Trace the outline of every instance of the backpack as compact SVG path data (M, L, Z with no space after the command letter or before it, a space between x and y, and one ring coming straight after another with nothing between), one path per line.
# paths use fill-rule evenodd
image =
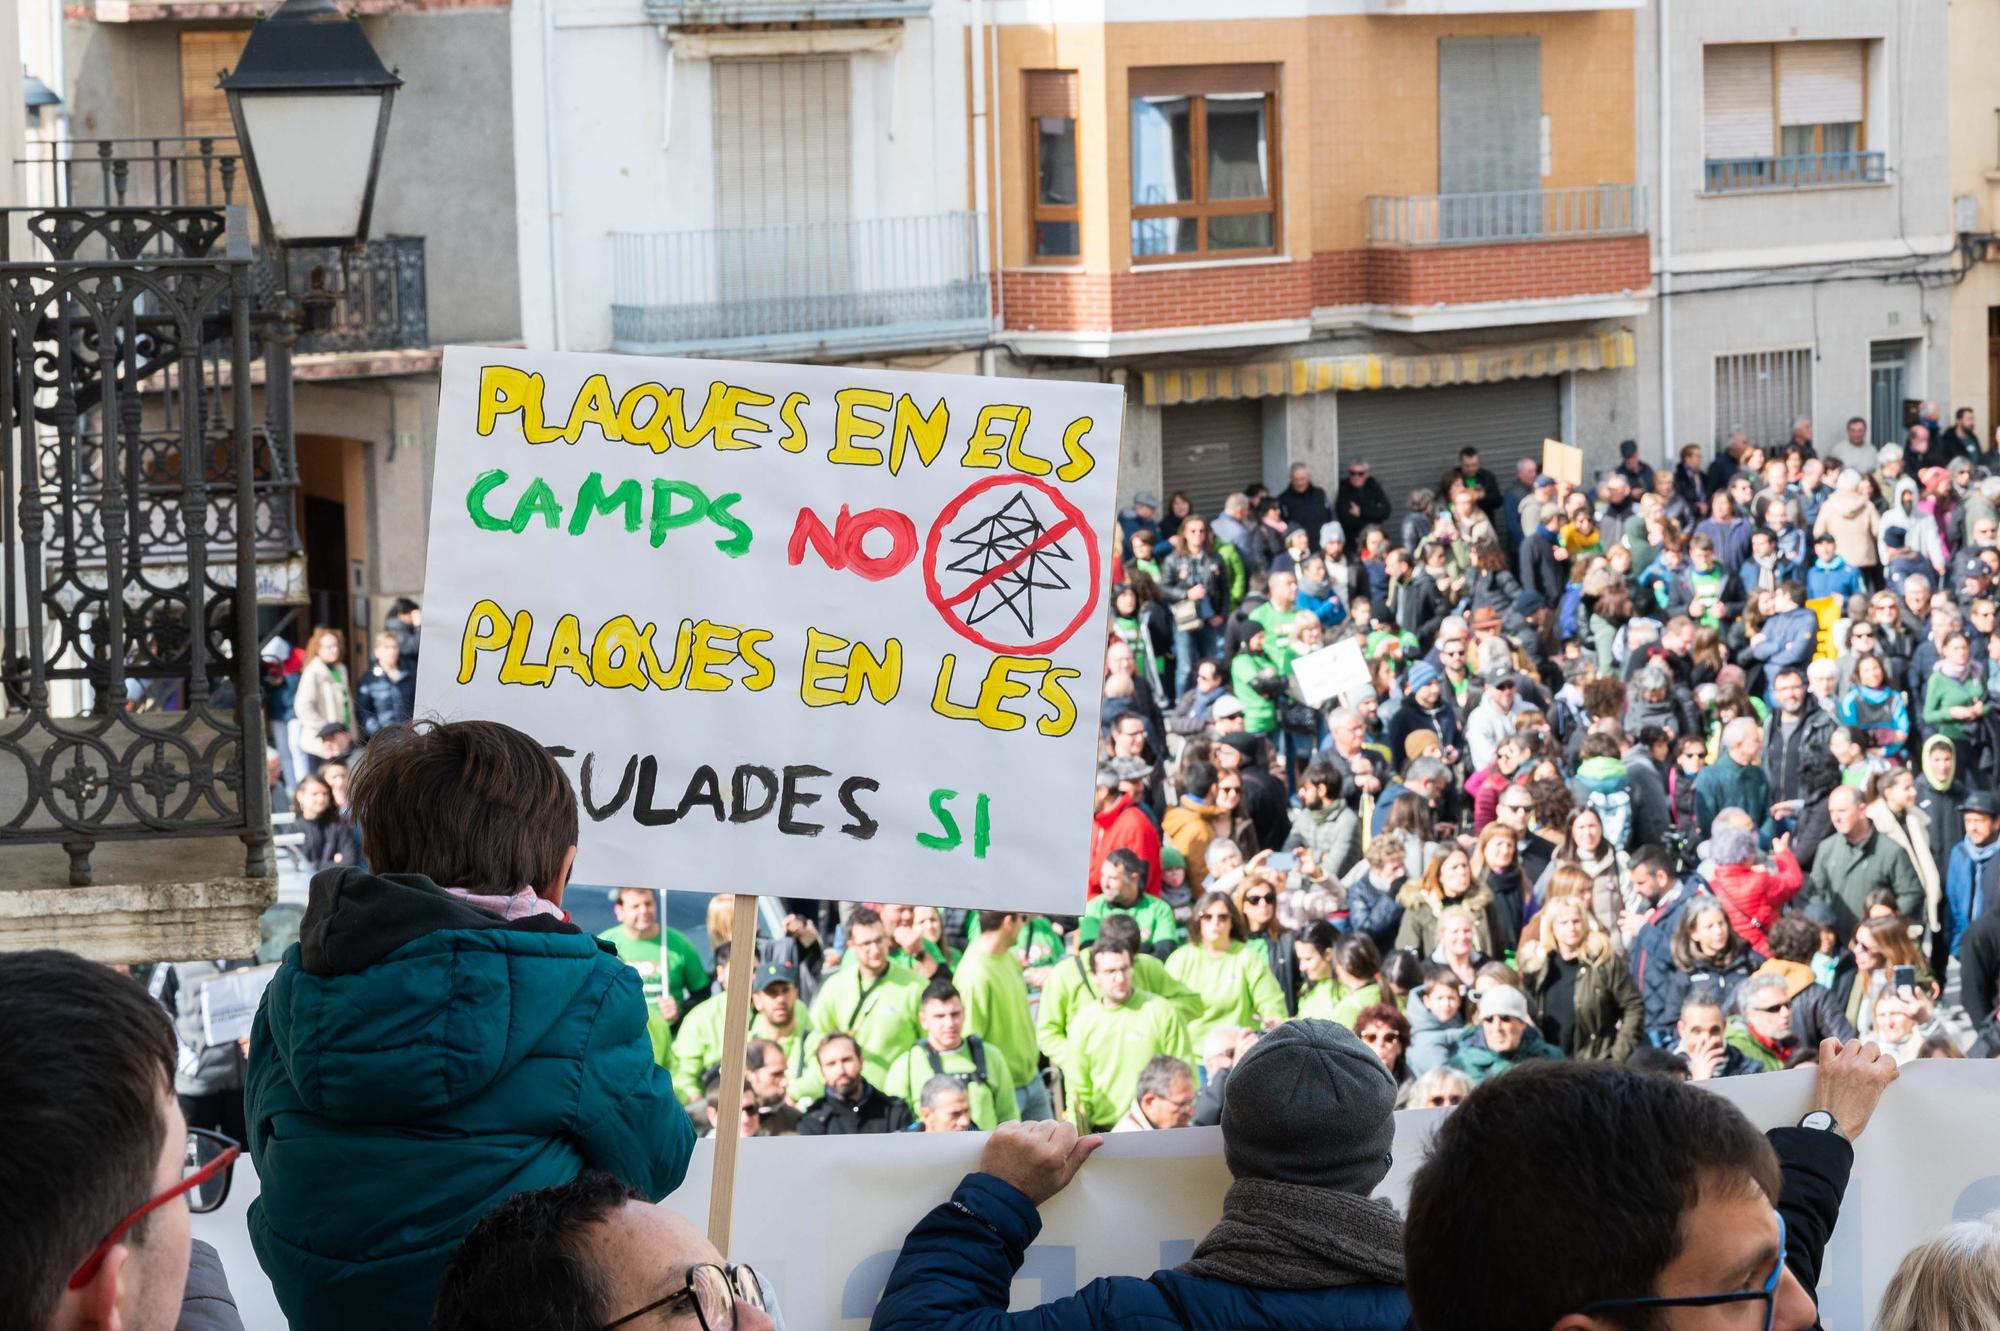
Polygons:
M988 1085L986 1058L983 1042L977 1035L966 1035L966 1046L974 1067L969 1074L947 1074L943 1068L940 1055L926 1042L919 1046L926 1055L933 1077L950 1075L960 1084L961 1088L969 1090L971 1084Z
M1632 797L1628 786L1610 791L1590 790L1587 799L1587 806L1597 813L1603 827L1607 843L1619 850L1628 849L1632 815Z

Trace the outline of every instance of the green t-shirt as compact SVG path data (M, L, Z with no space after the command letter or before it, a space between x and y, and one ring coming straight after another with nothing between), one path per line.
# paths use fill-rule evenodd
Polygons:
M1079 922L1078 933L1079 943L1085 946L1096 940L1103 920L1109 914L1131 914L1139 924L1143 944L1149 948L1159 943L1174 944L1183 940L1184 933L1170 906L1161 898L1142 893L1132 905L1123 907L1113 905L1107 895L1101 894L1089 902Z
M600 933L597 937L612 944L621 959L638 971L649 1008L656 1008L663 991L670 994L685 1012L688 996L709 986L710 978L694 945L678 930L663 925L652 939L636 939L622 924Z
M1115 1124L1132 1105L1140 1072L1152 1057L1163 1054L1182 1059L1194 1076L1195 1050L1187 1026L1169 1002L1135 988L1130 999L1118 1008L1107 1008L1102 1001L1092 1000L1078 1008L1070 1023L1063 1071L1070 1119L1083 1128Z
M862 1051L866 1078L880 1088L894 1061L924 1037L918 1016L926 981L909 968L887 965L881 977L864 983L858 963L842 965L826 978L809 1013L813 1029L824 1034L844 1032L854 1036Z
M1203 1011L1188 1024L1189 1034L1197 1047L1210 1030L1227 1025L1261 1030L1265 1018L1282 1021L1288 1016L1282 992L1262 953L1235 943L1228 952L1214 952L1192 942L1176 950L1166 963L1169 974L1203 996Z
M1004 1053L982 1039L985 1062L985 1083L969 1079L976 1067L967 1039L955 1049L937 1054L938 1071L934 1072L926 1052L930 1046L921 1042L896 1061L880 1089L890 1096L906 1101L915 1115L924 1085L938 1073L968 1078L966 1087L973 1128L979 1131L990 1131L999 1123L1019 1120L1019 1112L1015 1094L1018 1081Z
M1062 1066L1070 1023L1080 1006L1097 1003L1097 991L1089 976L1090 956L1088 949L1051 967L1038 1002L1035 1036L1041 1052L1053 1065ZM1133 958L1134 991L1149 993L1167 1002L1185 1022L1199 1016L1203 1003L1201 995L1172 977L1161 960L1144 952Z
M1009 1067L1021 1082L1034 1075L1038 1065L1038 1049L1027 989L1020 964L1009 951L993 957L976 947L968 948L954 971L953 980L965 1007L965 1029L1005 1056Z
M942 948L936 943L926 938L920 940L922 949L937 963L948 968L955 968L959 955ZM915 972L915 959L908 953L899 948L892 947L889 956L890 964Z
M1065 952L1063 939L1045 917L1036 915L1027 917L1020 935L1010 952L1025 970L1050 965L1061 960ZM967 921L968 939L977 938L981 932L977 913L973 912Z
M1336 1020L1335 1014L1343 993L1337 981L1329 979L1310 984L1300 996L1297 1015L1300 1019Z
M672 1039L670 1058L667 1062L675 1090L684 1105L700 1098L702 1077L708 1068L719 1064L723 1050L726 993L719 990L687 1011ZM656 1061L658 1061L658 1042L656 1038Z

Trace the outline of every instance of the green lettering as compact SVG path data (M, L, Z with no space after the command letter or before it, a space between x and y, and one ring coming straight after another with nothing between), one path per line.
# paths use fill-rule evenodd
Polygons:
M930 793L929 800L930 810L943 830L943 836L918 832L915 838L918 844L930 849L946 852L956 849L963 841L962 833L952 813L945 807L948 802L956 797L957 791L946 789L938 789Z
M650 529L650 543L655 549L662 545L669 530L690 525L701 520L708 506L707 497L697 486L683 481L654 478L652 485L653 496ZM672 502L676 496L688 500L691 507L676 513Z
M638 480L628 479L621 482L607 495L601 474L593 471L587 475L580 488L568 529L572 536L582 536L594 514L608 514L622 507L624 528L628 532L637 532L641 526L643 495Z
M731 492L719 496L708 504L707 516L711 521L733 533L730 538L717 542L716 548L732 558L737 558L749 551L753 537L752 530L743 520L730 512L731 507L743 497L739 493Z
M541 516L547 528L553 530L560 529L562 522L562 509L546 481L539 477L534 479L517 504L510 525L512 531L519 533L525 530L535 516Z
M509 480L508 472L500 469L493 469L482 473L476 478L467 496L467 507L468 513L475 526L483 530L492 531L514 530L506 520L497 517L486 510L483 500L495 489Z

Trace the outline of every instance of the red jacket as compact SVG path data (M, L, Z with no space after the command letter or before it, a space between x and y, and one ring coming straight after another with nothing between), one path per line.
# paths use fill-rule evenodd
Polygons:
M1118 849L1131 849L1147 866L1146 892L1155 896L1162 894L1161 834L1145 812L1128 797L1121 796L1118 801L1094 817L1089 865L1088 898L1095 898L1100 892L1100 868L1107 855Z
M1751 866L1719 866L1710 881L1710 891L1723 904L1733 929L1758 952L1768 954L1766 931L1779 917L1783 908L1798 892L1803 882L1803 874L1797 858L1787 849L1778 852L1773 858L1774 869L1766 870Z

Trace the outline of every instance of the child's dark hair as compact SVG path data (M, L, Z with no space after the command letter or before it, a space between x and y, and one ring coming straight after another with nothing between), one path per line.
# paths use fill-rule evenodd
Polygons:
M378 872L421 873L440 885L508 895L526 886L546 895L562 876L565 857L578 840L577 800L566 774L542 745L521 731L496 721L425 722L388 727L372 739L352 777L351 804L368 862Z

